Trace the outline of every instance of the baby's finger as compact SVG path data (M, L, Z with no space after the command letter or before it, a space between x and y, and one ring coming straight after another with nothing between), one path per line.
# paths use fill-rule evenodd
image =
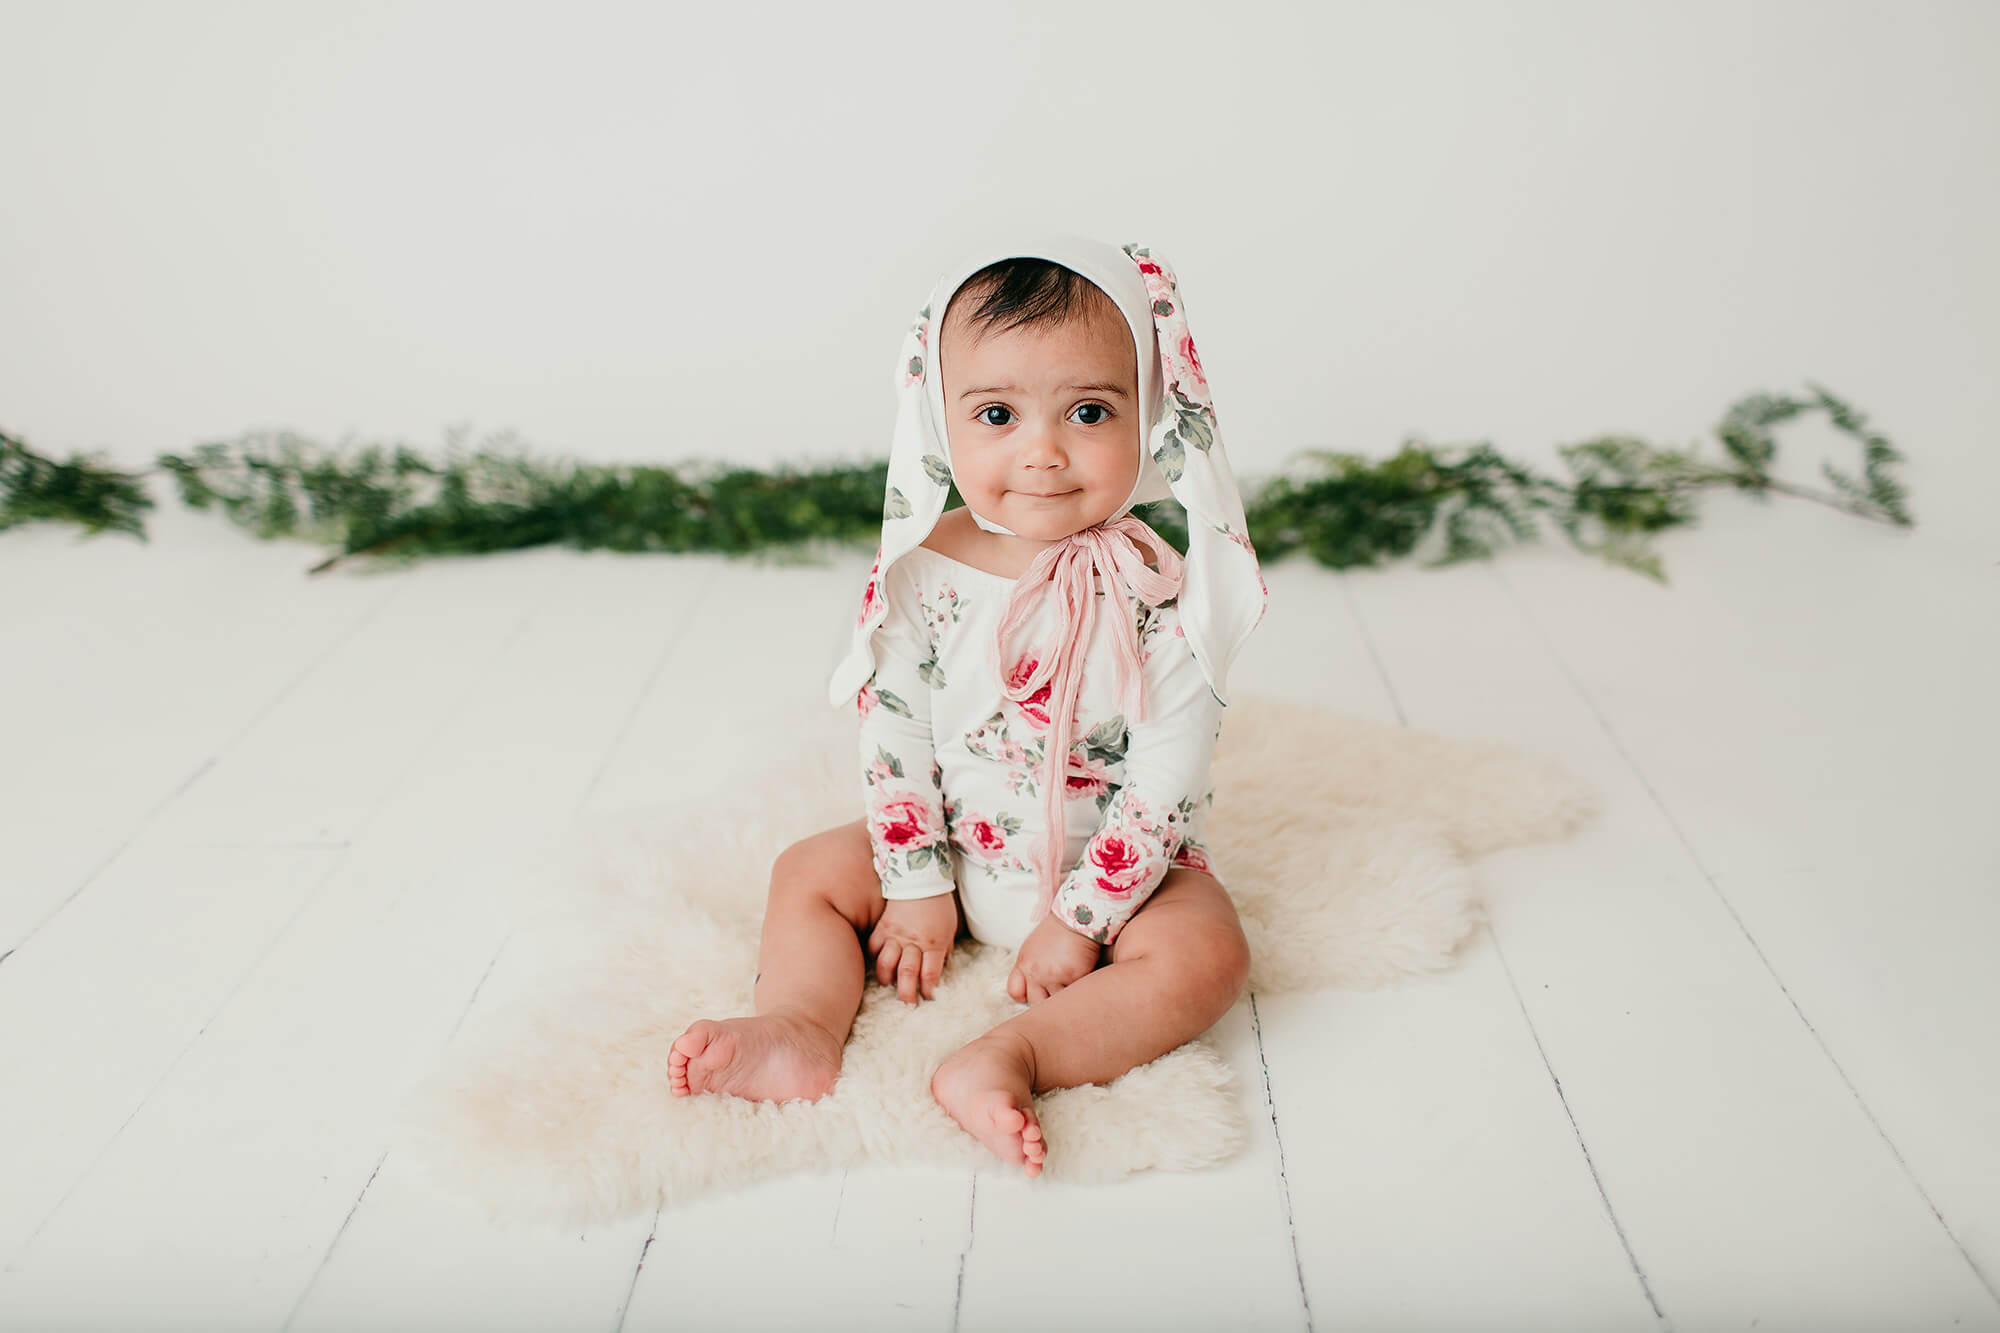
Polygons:
M1050 992L1038 982L1030 981L1027 988L1028 996L1028 1002L1031 1004L1048 999Z
M1007 990L1011 998L1017 1001L1026 1002L1026 987L1025 978L1017 966L1010 974L1007 983Z
M940 980L946 954L945 950L928 950L924 952L921 972L922 990L924 998L935 998L935 989Z
M892 938L883 943L876 959L876 976L879 983L885 987L895 985L895 969L902 942Z
M922 960L920 952L913 946L905 946L898 967L898 994L900 999L913 1004L917 1002L917 990Z

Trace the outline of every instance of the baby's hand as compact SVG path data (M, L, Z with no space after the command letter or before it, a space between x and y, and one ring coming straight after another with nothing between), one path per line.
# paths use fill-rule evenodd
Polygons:
M1101 945L1077 932L1052 915L1045 915L1019 948L1007 985L1010 997L1030 1004L1047 998L1057 991L1091 973L1097 965Z
M897 986L899 998L911 1004L918 1004L918 995L932 1000L947 956L955 940L958 924L958 911L954 893L947 892L922 898L889 900L868 941L868 951L876 958L876 978L883 986Z

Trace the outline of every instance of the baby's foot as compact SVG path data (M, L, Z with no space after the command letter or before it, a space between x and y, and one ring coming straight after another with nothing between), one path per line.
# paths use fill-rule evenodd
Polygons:
M670 1087L676 1097L712 1091L751 1100L780 1101L797 1098L816 1101L832 1089L840 1071L843 1044L829 1031L803 1018L787 1013L721 1020L696 1020L673 1042L669 1057Z
M1033 1108L1031 1053L1024 1049L1021 1039L989 1033L966 1045L943 1062L930 1081L933 1096L959 1124L1007 1162L1024 1164L1026 1176L1039 1175L1048 1151Z

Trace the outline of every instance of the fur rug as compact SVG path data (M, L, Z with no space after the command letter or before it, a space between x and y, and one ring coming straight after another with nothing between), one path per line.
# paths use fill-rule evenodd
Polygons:
M534 986L462 1032L400 1107L396 1134L440 1186L481 1203L495 1222L585 1226L774 1175L872 1163L1002 1166L930 1098L929 1075L949 1053L1023 1009L1004 991L1012 951L961 939L949 959L935 999L911 1008L869 980L834 1091L816 1102L758 1103L712 1094L677 1099L668 1091L668 1045L694 1018L749 1015L769 865L790 842L861 815L852 716L825 709L759 721L752 751L781 756L764 773L697 801L582 820L528 864L517 887L529 912L509 949L527 943L548 961ZM1214 758L1215 801L1205 831L1218 876L1234 896L1252 951L1251 991L1379 987L1444 968L1482 913L1467 861L1499 849L1564 836L1595 813L1593 794L1542 758L1249 695L1228 709ZM1057 1090L1036 1099L1050 1148L1042 1179L1109 1181L1146 1169L1197 1170L1233 1156L1249 1132L1229 1067L1206 1035L1106 1084Z

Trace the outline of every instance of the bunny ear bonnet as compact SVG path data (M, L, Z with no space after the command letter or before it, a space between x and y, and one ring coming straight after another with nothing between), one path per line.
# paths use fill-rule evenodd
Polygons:
M941 375L937 373L934 332L955 291L974 273L1001 259L1032 256L1061 264L1092 282L1116 304L1133 333L1139 382L1141 463L1133 491L1119 511L1099 526L1152 530L1128 513L1136 504L1174 497L1187 512L1188 542L1178 597L1181 629L1218 702L1226 706L1226 671L1267 607L1268 595L1247 530L1242 501L1220 437L1213 403L1188 326L1173 271L1164 258L1136 244L1116 245L1057 231L1015 247L993 246L968 256L940 279L904 337L897 369L898 407L887 477L881 541L858 614L851 646L830 677L829 704L848 707L875 671L872 636L888 614L881 584L890 565L928 538L943 510L952 481ZM975 511L971 517L985 531L1013 534ZM1047 565L1040 561L1022 579L1047 578Z

